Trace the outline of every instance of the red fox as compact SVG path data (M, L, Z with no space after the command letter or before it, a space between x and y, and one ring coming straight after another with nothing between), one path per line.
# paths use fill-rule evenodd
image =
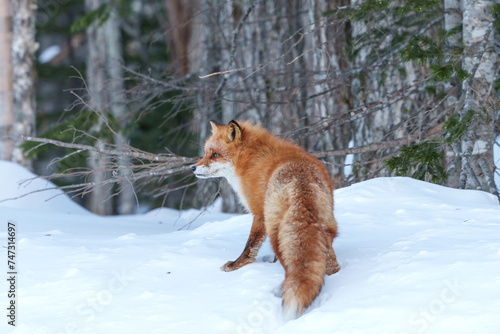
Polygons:
M333 183L324 165L297 145L274 136L262 128L249 122L237 122L233 120L226 125L211 121L212 133L205 143L205 156L196 164L190 168L198 178L225 177L238 195L243 206L252 213L254 217L249 238L241 255L234 261L229 261L221 268L225 271L233 271L253 262L261 245L268 234L275 254L285 270L285 278L282 285L283 309L286 318L291 319L300 316L322 290L325 274L331 275L340 269L332 245L333 240L337 234L337 223L333 215Z

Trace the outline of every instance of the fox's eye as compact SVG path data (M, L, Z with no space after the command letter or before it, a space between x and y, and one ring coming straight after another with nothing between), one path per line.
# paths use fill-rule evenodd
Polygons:
M219 154L217 153L213 153L211 157L213 159L219 157Z

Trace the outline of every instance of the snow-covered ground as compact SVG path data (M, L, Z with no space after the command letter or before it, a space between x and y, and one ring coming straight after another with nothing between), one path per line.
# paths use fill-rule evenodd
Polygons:
M494 161L495 165L497 168L495 174L495 182L498 188L499 186L500 188L500 134L496 139L494 146L493 155L494 153Z
M195 210L179 211L162 209L136 216L100 217L87 212L65 196L53 197L58 191L39 192L16 200L0 202L0 262L7 279L7 262L8 222L15 223L17 248L16 259L16 327L8 326L9 282L4 279L0 285L1 333L32 334L95 333L111 334L136 333L301 333L382 333L386 334L423 333L500 333L500 207L494 196L478 191L454 190L406 178L380 178L335 191L335 214L339 224L340 234L333 244L342 268L340 272L327 278L320 296L301 318L287 322L280 319L281 301L272 292L283 280L284 272L280 264L262 261L273 253L266 243L259 254L259 261L228 274L219 269L226 261L235 259L244 247L251 224L250 215L226 215L213 209L203 213ZM51 186L38 179L20 188L16 182L32 177L29 172L11 163L0 161L0 199L16 197L29 191Z

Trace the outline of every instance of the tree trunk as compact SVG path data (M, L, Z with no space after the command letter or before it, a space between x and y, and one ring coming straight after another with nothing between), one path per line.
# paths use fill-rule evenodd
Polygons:
M185 76L189 73L190 65L189 59L190 47L190 42L192 34L192 20L195 12L199 7L198 1L188 0L166 0L166 5L169 23L168 39L170 48L170 54L172 58L171 67L170 67L173 74L179 76Z
M447 147L446 150L447 171L448 175L447 185L457 189L459 180L461 168L461 161L459 158L459 145L455 144L453 148ZM460 7L461 3L461 0L444 0L444 15L445 31L449 32L462 25L462 12ZM449 92L449 96L445 102L445 107L452 106L457 102L460 95L459 89L460 85L459 80L455 80L450 83L447 83L443 86L445 91ZM446 40L448 51L457 50L460 48L460 39L461 35L459 33L455 33Z
M99 118L89 131L96 133L100 132L104 125L104 113L109 105L106 87L106 39L103 28L98 27L98 23L93 23L87 30L88 51L87 64L87 80L88 93L90 98L89 103L90 107L99 114ZM96 185L90 195L89 209L93 212L102 215L108 215L112 213L111 191L111 187L98 185L110 176L106 172L109 162L105 157L95 152L91 152L88 164L92 171L92 180ZM104 2L101 0L86 0L86 7L88 11L98 8ZM103 148L103 144L100 140L95 144L99 148Z
M9 1L1 1L0 4L0 137L10 135L12 134L12 130L14 123L13 100L13 82L11 45L12 39L12 31L10 11L10 5ZM12 141L0 138L0 159L7 160L11 160L12 156Z
M33 136L35 131L35 117L36 113L35 106L35 80L34 57L37 47L35 40L36 0L11 0L12 14L12 55L13 77L13 105L15 117L13 132L16 136L20 135ZM27 159L20 147L21 141L14 141L12 156L12 161L31 169L32 165L31 161Z
M31 169L32 167L31 161L27 159L20 147L22 141L16 137L23 135L28 136L34 135L35 127L35 87L34 56L37 46L35 42L35 26L36 0L15 0L11 1L2 1L0 8L0 58L2 71L0 81L0 125L2 129L2 134L12 135L12 141L3 141L0 145L0 158L10 160Z
M493 39L494 21L491 10L495 0L463 0L463 35L464 51L463 68L472 76L464 81L461 94L465 94L463 107L461 111L462 118L471 110L475 113L472 125L461 140L462 160L462 169L459 186L461 188L484 190L498 196L498 190L494 181L494 173L495 167L493 159L493 148L495 136L494 128L495 110L493 91L497 58L494 49Z
M403 138L407 136L425 132L426 126L435 115L427 113L425 108L429 99L424 90L419 87L419 81L427 75L427 69L412 62L403 62L399 59L397 48L400 44L393 46L398 33L408 33L412 31L407 28L395 26L391 15L380 14L378 18L369 22L353 21L353 40L365 46L360 50L354 61L354 68L362 69L352 81L353 104L355 108L368 110L375 105L381 105L374 111L357 118L353 123L355 128L353 137L354 147L360 147ZM356 154L354 160L363 162L355 171L355 176L358 181L380 176L391 176L390 172L384 165L385 161L399 149L388 149L372 153L366 153ZM389 30L383 37L378 40L365 41L362 36L368 32ZM357 6L363 1L359 0L351 0L352 6ZM429 34L430 26L420 34ZM419 28L413 27L413 34Z
M308 70L312 77L311 86L309 94L318 96L310 101L303 111L307 125L324 123L333 117L341 115L348 115L350 108L351 94L345 74L351 67L345 51L351 43L351 24L346 20L340 20L333 18L323 17L323 13L350 5L350 0L325 1L312 1L306 4L308 11L308 20L304 23L305 28L311 26L312 36L307 39L305 49L314 51L304 55ZM316 152L321 151L346 149L351 138L351 123L346 123L332 128L325 126L325 130L308 137L307 144L307 150ZM338 156L326 158L327 166L337 187L345 186L346 180L344 170L345 156ZM336 76L331 73L338 73Z
M221 67L221 57L222 52L221 47L220 30L222 22L227 18L223 15L224 6L221 6L221 2L216 0L201 0L190 3L195 8L192 13L200 13L192 18L192 32L193 46L189 55L189 62L188 67L190 72L198 75L202 75L219 71ZM199 155L203 157L204 153L203 144L210 134L209 120L213 120L222 121L220 109L220 103L215 94L217 82L217 77L211 77L202 79L198 82L198 93L196 97L196 108L194 112L195 121L193 125L193 131L199 134ZM198 180L197 186L195 203L200 206L205 206L209 205L218 191L215 180ZM173 34L174 38L179 35Z
M107 91L109 95L109 107L114 118L118 123L121 130L126 127L127 111L125 91L123 67L122 68L123 54L121 40L121 32L117 10L115 7L111 12L110 16L103 27L106 43L106 64L108 80ZM120 214L132 214L136 203L134 195L134 190L131 182L122 182L119 186L119 193L117 199L117 212ZM114 136L114 141L117 149L126 150L127 143L122 130ZM119 167L126 167L131 165L130 157L126 156L121 156L117 162ZM124 168L120 168L119 173L126 178L129 173L129 169Z

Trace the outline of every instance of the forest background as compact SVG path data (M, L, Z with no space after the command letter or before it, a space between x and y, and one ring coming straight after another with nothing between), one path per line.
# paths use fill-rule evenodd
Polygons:
M253 0L1 0L0 11L0 158L20 163L52 181L92 211L101 214L127 214L158 206L187 207L207 205L221 194L225 211L240 211L233 192L224 180L195 180L187 167L203 154L202 144L209 134L209 120L249 119L271 130L274 134L295 142L324 161L338 187L381 176L404 175L456 188L479 189L499 196L494 176L500 174L492 154L500 133L498 58L500 50L500 0L410 0L406 1L374 0Z

